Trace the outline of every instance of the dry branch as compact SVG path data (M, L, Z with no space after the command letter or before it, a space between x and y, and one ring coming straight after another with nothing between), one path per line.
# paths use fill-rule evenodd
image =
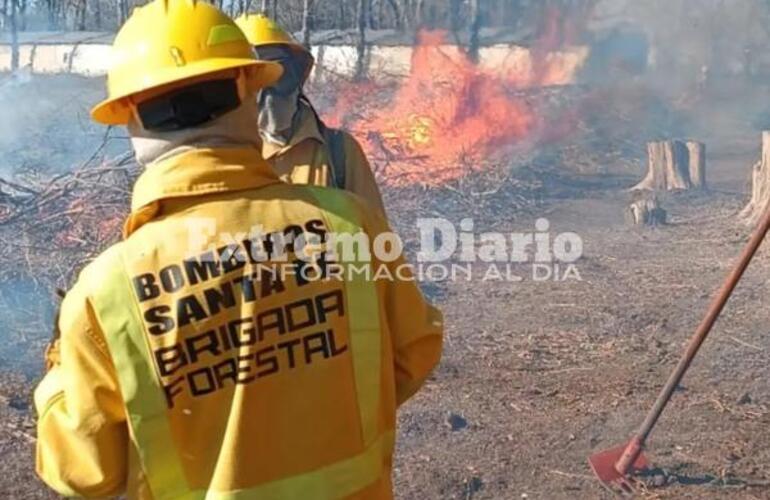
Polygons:
M28 279L52 290L57 287L66 288L82 265L119 237L123 221L128 212L131 185L139 172L131 155L127 154L107 161L92 160L70 172L47 179L28 181L0 179L0 246L3 250L4 259L0 271L0 280Z

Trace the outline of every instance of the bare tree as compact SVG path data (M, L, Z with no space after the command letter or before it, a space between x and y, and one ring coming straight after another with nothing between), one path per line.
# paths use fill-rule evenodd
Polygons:
M94 24L97 31L100 31L102 28L102 22L101 1L99 0L94 0Z
M119 26L120 25L124 24L128 16L128 0L117 0L116 5L116 10L118 22Z
M480 0L471 0L470 4L471 10L471 18L470 33L468 51L468 55L472 61L477 63L479 60L480 40L481 18Z
M310 48L310 40L312 17L312 10L315 3L311 0L303 0L302 25L302 42L306 47Z
M86 27L86 18L87 4L87 0L78 0L76 8L75 17L75 29L78 31L85 31Z
M413 26L421 27L424 23L425 18L424 13L424 4L425 4L424 0L414 0Z
M11 71L16 71L19 67L20 63L19 48L17 14L17 0L10 0L11 7L10 20L10 26L12 38L12 48L11 67Z
M372 0L371 3L369 17L369 24L371 29L378 29L382 28L383 24L383 0Z
M463 1L461 0L450 0L449 11L449 18L450 30L456 43L459 45L460 43L460 37L459 33L461 28L461 9Z
M18 15L17 13L18 20L17 22L19 31L26 31L27 25L27 16L26 16L28 4L28 0L18 0Z
M339 5L339 18L338 22L339 22L338 26L342 29L347 29L347 15L346 2L340 0Z
M449 5L449 20L450 28L453 33L457 33L459 30L461 25L461 21L460 17L461 13L461 9L463 2L462 0L450 0Z
M47 10L48 18L48 26L49 30L56 30L60 27L61 15L63 8L64 0L45 0Z
M9 0L3 2L3 8L0 14L2 14L3 24L9 28L11 33L11 72L16 71L19 67L20 63L18 33L18 0Z
M404 13L403 10L399 4L398 0L388 0L388 3L391 8L393 12L395 28L400 31L403 30L404 25L403 20Z
M361 80L365 78L366 66L366 31L367 11L369 0L357 0L357 26L358 30L357 49L357 56L355 73L355 77L357 80Z

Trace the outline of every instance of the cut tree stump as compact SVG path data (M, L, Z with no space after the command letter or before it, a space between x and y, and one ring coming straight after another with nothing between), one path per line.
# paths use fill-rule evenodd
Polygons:
M706 177L705 170L705 144L693 141L684 142L676 140L648 142L648 169L647 174L643 180L629 190L659 191L685 190L695 188L705 188Z
M689 174L692 187L698 189L706 189L706 148L705 144L695 141L687 141L685 144L688 151Z
M638 226L657 226L666 224L667 214L666 210L661 207L656 196L644 196L632 202L625 210L625 219L628 224Z
M752 169L751 182L751 197L749 202L739 215L747 225L755 225L770 202L770 131L764 131L762 134L762 151L760 161L755 164Z

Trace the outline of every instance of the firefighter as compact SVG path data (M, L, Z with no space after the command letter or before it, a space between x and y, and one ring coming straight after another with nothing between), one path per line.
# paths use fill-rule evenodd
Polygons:
M302 90L313 68L314 58L309 50L264 14L244 14L235 20L246 35L260 59L278 62L285 68L282 78L274 85L260 91L258 95L260 133L263 140L263 155L274 167L282 179L293 183L331 186L348 190L358 195L374 208L384 213L382 198L369 163L361 147L354 137L343 130L331 128L325 125Z
M102 125L126 125L139 163L146 167L136 181L123 238L86 266L63 301L59 322L60 336L47 354L49 369L33 394L38 415L37 472L46 484L63 496L165 499L239 498L252 499L392 498L391 474L396 408L418 390L440 358L442 328L440 315L428 306L412 280L368 280L361 274L343 272L356 261L330 243L334 233L362 234L370 240L388 229L384 220L355 197L341 190L284 184L261 157L256 122L256 91L280 78L280 65L258 60L239 28L212 4L187 0L156 0L135 10L114 41L113 65L108 74L108 98L92 110L92 117ZM403 260L383 264L375 256L369 264L393 267ZM313 267L316 279L301 271Z

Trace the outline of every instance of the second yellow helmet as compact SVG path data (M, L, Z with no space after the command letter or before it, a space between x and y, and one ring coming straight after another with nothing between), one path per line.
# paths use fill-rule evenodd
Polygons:
M273 20L261 13L255 14L244 14L238 17L235 22L241 29L252 46L258 49L261 47L272 45L284 45L307 58L304 78L307 78L312 70L315 60L310 50L297 40L288 32L281 27Z
M252 46L259 47L269 45L286 45L296 50L309 53L308 49L297 40L288 32L282 28L273 20L264 14L258 13L256 14L244 14L238 17L235 22L241 29Z

